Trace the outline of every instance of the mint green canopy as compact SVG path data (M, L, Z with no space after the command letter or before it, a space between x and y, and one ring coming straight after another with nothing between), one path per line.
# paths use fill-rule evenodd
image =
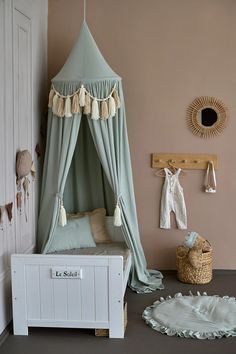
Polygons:
M133 263L129 284L132 289L141 293L163 288L162 281L162 274L158 271L149 271L146 267L146 261L140 239L137 219L129 148L125 114L125 110L121 79L108 65L99 50L92 36L85 21L82 26L79 38L62 69L52 80L52 88L50 92L46 149L42 185L38 231L38 248L41 253L47 253L54 237L54 233L59 220L63 201L66 212L88 211L100 207L105 207L109 216L113 215L115 206L119 206L121 217L121 226L124 239L132 253Z

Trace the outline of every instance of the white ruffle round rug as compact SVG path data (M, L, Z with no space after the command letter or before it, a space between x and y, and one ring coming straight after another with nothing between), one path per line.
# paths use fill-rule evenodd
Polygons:
M208 339L212 339L225 337L236 336L236 298L227 296L219 297L218 295L208 296L206 292L201 295L198 291L197 296L191 294L190 296L177 293L173 298L169 296L165 299L161 297L159 301L154 302L152 306L147 307L144 311L142 316L146 323L155 330L170 336L178 336L186 338Z

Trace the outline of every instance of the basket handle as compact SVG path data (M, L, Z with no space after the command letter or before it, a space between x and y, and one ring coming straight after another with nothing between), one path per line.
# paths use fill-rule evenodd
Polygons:
M205 241L208 243L210 250L212 250L212 246L209 240L206 239Z
M212 246L209 240L206 239L206 241L211 248Z

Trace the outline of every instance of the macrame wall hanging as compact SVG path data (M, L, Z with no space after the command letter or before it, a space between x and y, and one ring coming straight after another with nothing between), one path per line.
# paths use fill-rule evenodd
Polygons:
M72 117L73 114L82 114L89 115L92 119L96 120L100 119L105 120L116 115L117 110L121 107L120 98L116 89L116 85L115 84L110 93L107 97L103 98L99 98L92 96L88 90L83 85L71 95L64 96L57 91L53 85L52 86L49 95L48 107L52 109L53 114L59 117L65 117L67 118Z
M27 201L29 197L29 187L30 181L28 177L30 173L34 179L35 175L35 172L36 174L34 163L33 164L31 153L27 150L22 150L24 151L20 151L17 153L16 162L16 173L17 177L16 181L17 187L17 193L16 198L17 208L21 213L22 211L22 196L24 193L24 206L26 222L27 222L27 216L26 207Z
M11 223L13 216L13 211L12 213L13 207L13 202L10 203L5 205L5 207L7 214L9 222L10 223Z

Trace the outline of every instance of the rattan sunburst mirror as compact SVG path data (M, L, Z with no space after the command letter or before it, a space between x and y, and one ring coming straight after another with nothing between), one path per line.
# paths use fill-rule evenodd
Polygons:
M221 133L226 127L228 118L227 109L224 105L220 100L213 97L202 96L195 99L189 106L187 110L187 123L189 128L191 129L192 133L203 138L208 138L213 137Z

